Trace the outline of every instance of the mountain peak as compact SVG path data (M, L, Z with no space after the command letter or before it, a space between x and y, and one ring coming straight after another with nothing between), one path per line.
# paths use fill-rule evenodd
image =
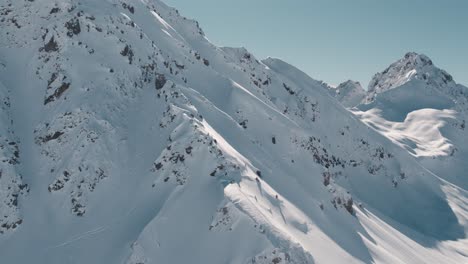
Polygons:
M342 87L360 87L358 88L363 89L361 84L359 83L361 82L350 80L348 80L338 85L337 88Z
M422 67L434 65L431 59L427 56L423 54L421 54L414 52L409 52L405 54L405 56L400 61L404 62L409 65L412 65L414 69Z
M357 105L362 102L365 97L366 93L359 82L351 80L348 80L338 85L336 88L329 89L331 95L337 99L343 106L348 107L353 107Z
M412 80L419 80L427 83L427 85L435 87L439 89L454 84L452 76L443 70L436 67L428 56L414 52L409 52L404 55L404 57L392 64L382 72L375 74L368 87L368 91L371 96L392 89L399 87Z

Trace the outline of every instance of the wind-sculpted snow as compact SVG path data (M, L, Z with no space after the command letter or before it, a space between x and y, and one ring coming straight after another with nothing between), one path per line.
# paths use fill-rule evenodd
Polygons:
M216 47L207 40L197 22L183 17L176 10L157 0L61 1L18 1L2 0L0 8L2 33L0 37L0 96L2 100L0 156L0 262L11 263L316 263L463 263L466 259L467 196L466 190L441 179L442 175L428 170L406 151L405 136L421 137L421 143L440 141L442 154L457 148L461 141L449 142L434 129L421 134L416 130L419 122L399 124L400 134L392 133L393 121L380 120L384 136L368 126L345 108L347 102L357 103L354 92L360 93L357 85L341 86L351 94L330 94L329 85L311 78L301 71L279 59L269 58L262 61L243 48ZM442 93L449 99L440 104L440 113L454 126L464 126L456 115L441 109L453 105L451 93ZM429 119L435 127L443 125L438 119Z

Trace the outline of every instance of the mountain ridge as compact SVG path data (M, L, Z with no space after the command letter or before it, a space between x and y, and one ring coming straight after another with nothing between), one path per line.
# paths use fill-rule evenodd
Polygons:
M258 60L245 49L216 47L208 41L196 22L184 18L174 9L157 1L81 1L6 1L3 11L0 59L6 65L0 70L1 92L11 103L2 105L2 129L13 121L11 139L18 137L18 158L12 145L1 143L11 149L0 154L18 160L16 175L8 162L1 163L1 171L12 172L0 179L8 184L17 182L18 188L0 189L2 206L12 197L19 196L13 208L0 207L0 213L18 225L0 234L0 261L20 263L202 263L386 263L403 262L426 263L433 260L443 263L459 263L465 260L467 209L468 196L463 188L448 183L421 165L405 150L363 123L330 95L326 84L313 79L288 63L275 59ZM24 194L17 193L23 185Z

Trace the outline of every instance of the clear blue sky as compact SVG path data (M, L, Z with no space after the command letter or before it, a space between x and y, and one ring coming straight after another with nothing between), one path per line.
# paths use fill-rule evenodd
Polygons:
M207 36L215 44L221 46L244 46L260 59L270 56L280 58L298 67L314 78L333 84L337 84L348 79L358 80L366 87L373 74L384 69L392 62L400 58L408 51L415 51L428 55L436 65L452 74L457 82L468 85L468 0L241 0L163 0L168 4L177 8L183 15L199 21Z

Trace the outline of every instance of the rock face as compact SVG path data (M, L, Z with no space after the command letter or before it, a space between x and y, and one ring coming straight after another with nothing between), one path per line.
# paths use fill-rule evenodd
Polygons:
M0 263L396 263L462 263L466 261L466 232L468 195L463 186L448 183L418 163L414 156L358 119L329 94L327 84L312 79L303 72L281 60L270 58L260 61L245 49L216 47L207 40L197 22L181 16L178 11L159 1L121 1L64 0L22 1L3 0L0 7L0 102Z

